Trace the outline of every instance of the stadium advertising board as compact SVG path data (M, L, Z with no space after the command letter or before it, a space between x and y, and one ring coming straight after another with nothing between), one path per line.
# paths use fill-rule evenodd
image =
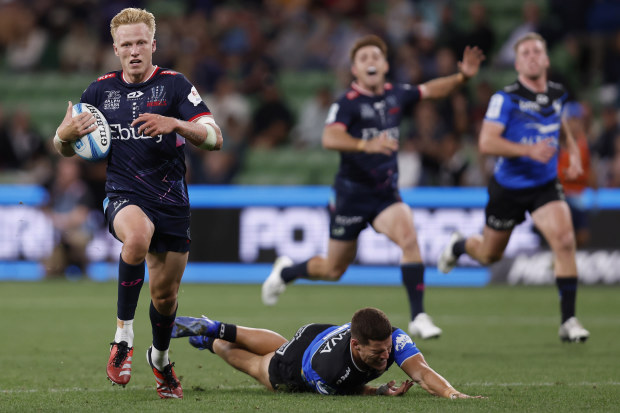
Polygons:
M192 248L185 280L212 282L261 282L268 273L271 264L278 255L287 255L297 262L327 251L329 216L326 206L330 191L327 187L250 187L189 187L192 206ZM421 188L403 192L404 201L412 206L420 246L431 285L477 285L492 282L518 284L542 284L552 282L551 256L534 229L530 219L515 229L503 260L489 269L483 268L466 256L461 257L460 266L451 275L438 275L435 269L437 257L453 230L466 234L479 233L483 227L486 192L482 188L458 189ZM20 203L0 202L0 278L14 278L25 271L23 264L31 262L37 274L24 276L28 279L41 278L40 262L51 252L56 234L50 220L41 207L45 198L45 193L35 192L37 196ZM592 214L592 249L578 252L581 281L589 283L620 283L620 274L614 271L620 264L620 252L616 251L617 242L611 234L617 234L620 226L620 210L599 207ZM345 278L351 283L366 283L363 270L371 283L400 283L397 267L400 259L400 250L385 237L368 228L360 235L356 260ZM100 221L101 213L95 211L91 222L98 228L86 251L92 263L89 276L97 279L115 278L115 264L120 252L120 243L111 237ZM10 264L20 264L19 270Z

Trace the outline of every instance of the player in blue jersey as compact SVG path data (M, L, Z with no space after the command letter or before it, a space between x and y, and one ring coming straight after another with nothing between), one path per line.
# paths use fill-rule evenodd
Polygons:
M403 330L392 326L386 315L376 308L365 308L357 311L353 316L351 322L343 325L321 324L309 324L300 328L292 339L288 341L279 334L269 330L244 327L205 318L177 317L173 331L173 337L190 337L190 344L199 349L208 349L219 356L230 365L254 378L270 390L281 390L303 392L314 392L327 395L356 394L397 396L405 394L415 382L431 394L452 399L472 397L453 389L450 383L428 366L423 356L411 339ZM381 376L394 362L414 381L407 380L397 387L394 381L375 387L366 384Z
M108 378L115 384L126 385L130 379L133 353L133 320L145 273L145 261L148 268L151 302L149 311L152 328L153 341L147 352L147 359L156 377L158 395L163 398L181 398L183 393L168 356L171 332L177 309L177 293L187 261L190 244L190 209L185 174L186 170L184 152L186 141L205 150L219 150L222 145L222 135L209 110L191 83L180 73L153 65L152 56L156 48L154 16L146 10L127 8L117 14L110 23L114 49L123 69L101 76L84 91L80 101L96 106L110 123L112 138L107 170L105 212L111 233L123 243L119 264L117 315L117 328L107 367ZM66 113L54 139L55 148L64 156L73 156L71 142L94 130L94 117L84 113L72 118L72 105L70 101Z
M459 72L454 75L435 79L417 86L386 83L385 77L389 69L386 44L379 37L371 35L358 40L351 50L351 71L355 79L348 91L331 106L322 138L324 148L339 151L341 160L333 188L333 196L330 202L330 235L327 257L315 256L295 266L288 257L278 257L271 273L262 286L262 300L265 305L274 305L287 284L298 278L314 280L338 281L356 256L358 235L368 224L397 244L402 250L401 266L402 280L409 297L411 320L408 327L409 334L425 339L439 336L442 332L425 312L423 303L424 287L424 267L417 239L411 208L402 201L397 186L398 175L397 156L400 123L407 107L422 99L433 99L445 97L477 73L484 56L477 47L465 49L462 62L458 64Z
M494 174L488 186L489 199L486 209L486 223L482 234L464 238L455 232L439 259L438 268L447 274L456 264L459 256L465 253L486 266L501 259L514 227L524 221L526 212L530 213L534 223L548 243L554 254L553 264L560 297L561 317L562 322L559 331L560 339L567 341L585 341L590 335L575 317L575 307L577 284L576 245L569 207L565 201L562 188L557 178L557 156L561 130L571 159L566 175L573 178L582 173L582 169L579 149L561 116L563 106L568 98L562 85L547 80L547 70L549 66L545 40L537 33L528 33L515 44L517 81L494 94L490 100L480 134L479 147L483 154L498 156Z

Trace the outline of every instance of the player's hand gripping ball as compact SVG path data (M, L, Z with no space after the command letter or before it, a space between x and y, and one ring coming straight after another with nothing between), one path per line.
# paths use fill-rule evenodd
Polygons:
M72 146L76 154L89 161L99 161L105 159L109 153L111 141L111 135L109 125L102 113L95 107L89 104L83 103L74 104L72 110L73 117L83 112L89 112L94 115L97 128L92 132L87 134L73 142Z

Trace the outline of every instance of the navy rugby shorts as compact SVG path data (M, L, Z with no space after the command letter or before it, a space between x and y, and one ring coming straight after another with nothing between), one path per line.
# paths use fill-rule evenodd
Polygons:
M545 184L536 187L520 189L510 189L502 186L492 177L488 186L488 190L489 200L485 209L486 221L486 225L493 229L500 231L505 230L511 230L517 225L524 221L526 212L531 213L540 207L550 202L560 200L565 200L563 189L558 180L554 179Z
M268 370L270 383L275 390L280 390L294 392L310 391L311 390L306 384L302 375L302 364L303 356L305 351L319 334L334 325L330 324L309 324L302 327L298 330L293 338L285 343L276 351L269 364Z
M335 240L350 241L357 239L361 231L365 229L367 225L372 223L377 216L384 210L391 205L403 201L397 189L374 191L360 185L354 185L347 188L335 186L332 191L332 195L329 202L330 220L330 238Z
M116 215L120 210L129 205L135 205L141 208L154 225L155 229L149 248L149 252L158 253L169 251L176 252L189 252L191 242L190 231L190 211L189 206L164 205L160 204L156 205L137 200L129 195L112 195L104 200L104 212L110 233L118 239L113 226L113 222Z

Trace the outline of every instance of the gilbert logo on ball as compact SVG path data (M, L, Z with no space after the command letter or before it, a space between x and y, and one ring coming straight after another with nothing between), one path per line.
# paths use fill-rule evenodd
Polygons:
M105 159L109 153L111 138L109 124L101 112L95 107L86 103L78 103L73 106L72 112L74 117L83 112L91 112L95 118L97 128L92 132L73 142L72 146L76 154L82 158L91 161L97 161Z

